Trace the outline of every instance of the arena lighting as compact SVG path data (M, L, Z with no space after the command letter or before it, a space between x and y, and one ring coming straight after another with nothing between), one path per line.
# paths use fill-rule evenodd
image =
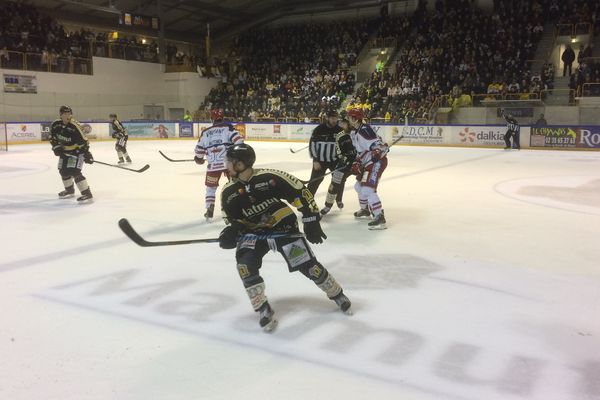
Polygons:
M146 44L146 39L144 38L142 38L141 41L142 44Z
M571 43L577 43L578 41L579 40L575 37L572 37L571 39Z

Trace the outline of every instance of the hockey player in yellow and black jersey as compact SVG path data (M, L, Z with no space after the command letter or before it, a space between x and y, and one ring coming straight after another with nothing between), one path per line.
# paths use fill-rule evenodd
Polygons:
M115 113L109 115L111 122L112 132L111 136L117 140L115 144L115 150L117 151L118 159L118 164L122 164L126 162L131 163L132 161L130 157L127 152L126 148L128 139L128 134L126 129L123 125L118 119Z
M51 126L50 133L50 141L54 154L59 157L58 167L65 189L58 194L59 198L68 198L73 196L75 192L74 187L74 182L82 195L76 199L80 202L91 201L93 197L86 179L81 172L84 162L92 164L94 160L89 148L89 144L78 122L72 118L72 111L70 107L66 106L61 106L59 111L60 119L54 121Z
M318 262L308 243L322 243L326 236L321 229L319 212L311 192L295 177L285 172L271 169L256 169L252 167L256 158L254 150L248 144L234 144L228 148L226 165L232 180L222 189L221 202L224 217L229 224L221 233L219 237L220 247L226 249L236 248L237 268L254 310L259 312L260 326L267 331L272 330L277 323L274 313L267 300L264 281L259 272L263 258L270 249L279 252L286 261L290 272L299 271L313 282L346 313L350 313L351 302L344 294L342 288L322 264ZM295 206L302 214L304 235L300 233L297 218L293 210L283 200Z
M337 201L339 209L343 207L342 196L346 180L351 173L351 167L356 158L357 152L353 145L350 134L351 130L348 120L344 119L339 122L342 129L335 137L336 144L337 162L332 173L332 177L326 198L325 205L320 211L322 215L326 215L332 208L334 201Z

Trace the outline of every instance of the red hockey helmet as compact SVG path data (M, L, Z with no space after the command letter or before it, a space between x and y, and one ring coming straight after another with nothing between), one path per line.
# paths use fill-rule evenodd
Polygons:
M350 109L347 113L347 116L360 121L361 120L364 118L364 113L362 109L358 108L352 108L354 109Z
M219 108L220 109L212 109L211 112L211 120L216 121L224 120L223 119L224 117L224 113L223 109Z

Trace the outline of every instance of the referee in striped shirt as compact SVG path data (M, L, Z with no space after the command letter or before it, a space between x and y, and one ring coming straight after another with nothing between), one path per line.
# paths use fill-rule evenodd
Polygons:
M311 182L306 186L314 196L316 191L323 180L323 177L327 170L333 171L336 166L338 158L336 150L336 135L343 130L338 124L338 113L334 110L330 110L327 114L326 122L320 124L313 130L309 144L309 149L310 155L313 160L313 166L310 178ZM314 181L312 180L321 177Z

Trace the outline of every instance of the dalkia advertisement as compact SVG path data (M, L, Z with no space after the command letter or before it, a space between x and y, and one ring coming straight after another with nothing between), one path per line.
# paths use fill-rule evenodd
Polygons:
M492 146L496 147L505 145L504 138L506 131L506 127L494 126L467 126L465 127L459 127L455 141L459 144L463 145L484 146Z

